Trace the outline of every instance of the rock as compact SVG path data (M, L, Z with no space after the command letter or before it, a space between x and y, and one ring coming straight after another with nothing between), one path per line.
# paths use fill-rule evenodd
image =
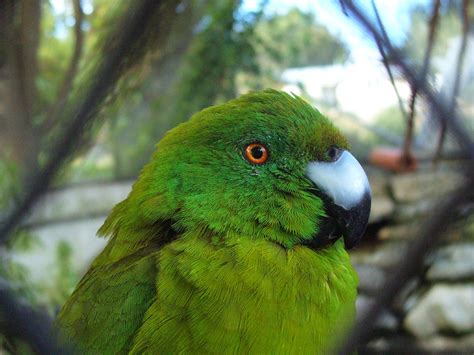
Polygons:
M381 220L390 218L394 214L395 210L395 205L393 201L389 197L381 195L382 196L374 196L372 200L371 212L369 219L369 223L373 223L381 221Z
M380 314L380 315L375 323L375 328L379 330L392 331L398 330L399 323L396 317L388 310L384 309ZM366 312L373 303L373 299L364 295L359 295L357 299L356 304L357 316L359 317Z
M422 219L432 213L433 209L435 209L439 204L439 199L423 199L413 203L405 204L401 205L397 205L396 210L394 214L394 220L397 222L401 222L412 221L415 219Z
M119 202L124 199L131 190L132 182L128 181L126 182L121 182L102 184L87 184L74 186L49 192L43 197L35 208L33 212L26 220L24 225L31 225L54 222L64 220L71 220L108 214L112 207Z
M460 244L449 245L438 250L433 254L432 259L433 261L426 274L427 279L432 281L441 280L446 280L453 281L474 278L474 243L458 243Z
M439 197L453 190L463 182L463 175L453 170L439 169L425 169L414 173L394 175L391 180L391 186L394 198L400 202L414 202L428 198Z
M406 205L398 206L392 220L395 224L385 226L379 230L377 235L379 240L403 240L416 238L421 230L423 223L436 206L435 202L426 201L419 204ZM445 231L442 239L451 242L457 242L461 241L474 242L474 218L468 218L462 222L454 223Z
M421 284L420 280L417 276L408 281L398 293L392 303L392 308L402 314L406 314L408 310L412 308L417 302L421 294L417 290Z
M364 165L364 169L368 177L371 189L372 195L375 196L382 196L387 195L389 188L388 190L389 180L390 174L380 169L375 168L369 165Z
M408 223L406 224L390 225L382 228L378 233L378 238L381 240L399 240L412 239L420 229L420 226L414 223Z
M390 241L377 245L376 247L355 249L351 251L351 260L355 263L363 264L372 265L380 267L385 268L392 266L400 261L404 254L408 246L407 242L403 241Z
M472 354L474 347L474 334L459 337L437 336L419 340L407 336L397 334L392 336L374 339L369 342L365 349L358 352L361 354L439 354L448 354L452 355L457 354Z
M444 332L460 334L466 333L474 331L474 284L460 285L444 285L440 284L434 286L424 295L420 298L418 302L408 313L404 322L404 327L411 333L418 337L427 337Z
M359 277L358 291L369 294L374 294L378 292L382 287L385 280L385 272L374 266L359 264L354 265L356 270Z
M474 242L474 214L470 216L464 224L461 233L461 239L468 240L472 242Z
M33 284L38 284L49 285L52 279L51 273L46 270L57 270L57 264L56 253L59 243L64 242L70 243L72 250L71 260L72 266L75 272L82 274L93 259L104 247L107 242L106 238L99 238L95 236L98 229L103 223L105 216L96 218L72 221L43 225L32 229L28 231L34 239L39 242L40 247L25 251L18 250L10 254L11 260L23 266L28 273L28 281Z
M474 210L472 210L470 215L462 219L463 220L453 224L449 227L449 231L447 231L448 238L450 242L461 242L474 243Z
M461 337L457 337L453 338L445 336L436 336L426 339L422 339L418 341L419 345L424 351L428 351L432 353L440 353L440 352L452 354L459 353L473 353L474 347L474 334L470 334Z
M395 205L391 199L388 194L388 182L390 181L387 173L369 166L364 166L365 171L366 170L371 188L372 196L372 205L369 223L374 223L392 216L395 210Z
M376 338L371 340L364 346L360 349L358 349L357 354L413 354L416 352L413 350L418 350L418 349L412 339L408 339L398 336L393 337L386 337Z

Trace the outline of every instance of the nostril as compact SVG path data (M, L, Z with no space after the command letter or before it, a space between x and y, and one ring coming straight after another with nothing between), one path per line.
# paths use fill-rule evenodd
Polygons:
M333 162L337 161L340 157L342 155L343 149L339 148L335 146L331 146L326 152L326 157L328 161Z

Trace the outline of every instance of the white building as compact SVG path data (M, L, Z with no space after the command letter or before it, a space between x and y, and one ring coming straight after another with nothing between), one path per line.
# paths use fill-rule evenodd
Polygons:
M321 102L338 107L342 111L354 114L364 121L369 122L381 112L390 107L398 105L398 101L385 68L381 62L366 60L343 64L297 68L289 68L282 73L282 81L286 83L284 90L301 94L301 89L317 102ZM408 83L402 79L396 76L395 82L404 102L409 101L410 89Z

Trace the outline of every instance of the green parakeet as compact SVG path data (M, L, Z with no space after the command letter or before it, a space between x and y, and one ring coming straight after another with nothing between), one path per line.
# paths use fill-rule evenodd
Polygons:
M346 250L359 240L365 229L370 209L370 188L364 170L349 152L347 141L331 122L301 98L273 90L248 94L224 104L205 109L167 133L158 145L150 163L144 167L129 196L114 208L99 231L99 235L109 237L108 245L95 260L58 316L57 324L61 339L75 347L79 353L107 354L122 353L254 353L324 353L338 338L354 318L357 280Z

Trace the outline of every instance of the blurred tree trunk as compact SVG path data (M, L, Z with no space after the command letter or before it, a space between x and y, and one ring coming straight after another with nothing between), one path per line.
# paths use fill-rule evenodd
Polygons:
M170 34L167 39L163 40L146 62L144 70L142 74L145 78L138 89L133 89L142 94L139 102L132 102L124 97L124 102L118 111L113 113L110 119L110 149L113 156L114 166L114 177L117 179L134 178L138 172L148 161L150 156L154 149L154 143L158 141L164 133L173 127L177 122L171 122L168 118L171 111L176 106L176 86L180 79L184 61L193 42L200 33L195 29L208 13L208 0L194 0L192 1L182 1L177 12L174 7L170 7L164 15L168 24ZM134 146L138 146L136 129L144 126L148 136L146 146L138 150L143 153L132 157L124 152L124 146L131 144ZM128 120L126 127L119 124L120 117L133 117L133 120Z
M1 0L0 5L0 145L1 149L0 154L2 158L8 157L20 166L24 172L38 168L37 153L39 146L40 137L34 124L34 108L36 93L35 81L37 72L37 54L39 42L41 7L40 0Z
M48 157L48 147L43 143L53 141L61 131L55 128L60 127L63 112L76 98L76 89L86 84L87 76L78 78L79 82L73 83L79 71L79 63L82 56L87 57L85 62L92 65L103 60L96 55L99 47L111 45L100 41L115 29L114 25L116 17L129 10L133 0L108 5L112 11L96 23L93 31L97 30L96 44L83 55L85 38L81 30L81 23L84 16L81 6L81 0L70 0L74 10L75 22L73 33L74 39L69 64L64 71L62 79L52 100L45 100L42 91L37 96L36 82L39 77L38 52L40 34L41 6L45 4L44 0L0 0L0 159L8 159L18 166L22 176L27 177L41 165L37 157ZM148 30L148 37L152 40L145 51L152 54L148 57L152 69L148 71L151 83L145 93L147 104L163 93L167 93L179 70L182 59L191 40L195 35L195 26L205 15L207 0L186 0L178 2L174 0L167 0L162 3L152 31ZM125 72L119 92L127 92L126 76ZM136 80L132 74L131 81L135 80L135 84L143 78ZM88 69L87 64L81 70Z

